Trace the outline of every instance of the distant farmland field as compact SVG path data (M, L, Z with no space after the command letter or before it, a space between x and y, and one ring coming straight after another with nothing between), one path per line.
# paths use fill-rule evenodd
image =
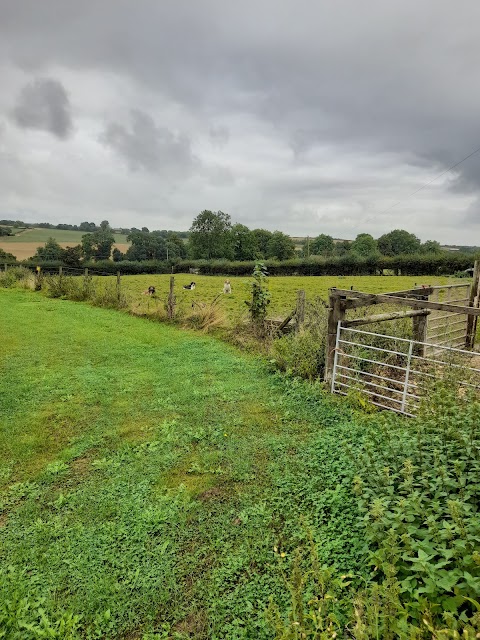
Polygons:
M34 255L38 246L44 246L48 239L52 237L64 248L81 243L81 239L85 232L53 229L33 228L20 231L14 236L4 237L0 240L0 248L16 256L17 260L24 260ZM115 234L115 246L123 252L126 251L129 245L126 240L126 236L122 234Z

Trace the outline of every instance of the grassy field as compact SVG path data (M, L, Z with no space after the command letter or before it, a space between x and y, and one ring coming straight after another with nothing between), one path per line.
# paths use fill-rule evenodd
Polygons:
M361 439L361 428L352 424L347 410L333 421L334 402L312 405L301 408L298 399L255 361L216 341L110 311L59 300L50 300L29 292L0 290L0 324L8 329L2 343L0 386L0 434L1 502L0 599L33 625L41 605L51 626L73 614L82 616L78 626L87 637L140 638L144 632L156 630L155 638L272 638L264 613L270 594L284 604L287 597L274 547L287 554L307 536L301 525L301 513L321 526L317 533L323 561L334 561L343 570L362 570L362 544L356 532L354 496L348 490L350 472L343 471L340 486L336 469L346 457L341 434ZM352 524L348 532L334 525L339 518ZM329 486L333 503L327 507L325 491ZM5 612L0 603L0 630ZM32 609L23 611L23 597Z
M27 259L35 254L37 247L43 246L51 236L64 248L81 243L81 238L85 233L81 231L74 231L53 229L33 228L19 231L15 236L2 237L0 240L0 248L14 255L19 260ZM126 236L121 234L115 234L115 246L119 248L122 252L126 251L129 245L126 240Z
M52 639L199 640L266 640L296 638L306 629L312 638L352 637L364 640L386 638L431 640L433 602L454 613L462 605L464 621L472 612L463 606L480 591L477 545L480 534L478 467L478 423L480 405L446 385L430 401L422 422L356 411L348 402L324 394L318 386L271 374L263 363L209 337L108 310L16 289L0 290L0 324L3 328L0 362L0 637L25 640ZM354 595L353 590L369 588L369 580L379 580L381 590ZM397 616L406 633L391 635ZM352 607L356 597L357 622Z
M287 313L295 307L297 293L298 289L304 289L308 300L319 296L327 300L329 288L334 287L348 289L352 286L357 290L374 293L408 289L426 282L418 277L377 276L335 277L311 277L280 276L270 278L268 286L271 293L271 301L269 309L269 316L280 316ZM224 277L183 274L175 274L177 300L180 308L188 309L193 301L212 301L216 296L221 295L221 304L228 318L234 319L246 311L245 301L249 298L248 277L231 277L232 291L231 295L222 295ZM170 276L165 275L122 276L122 285L132 304L139 309L153 309L157 305L162 306L168 294ZM446 277L428 279L427 283L434 285L457 281ZM152 300L142 294L151 285L156 286L156 300ZM195 279L196 287L195 291L186 291L181 287Z

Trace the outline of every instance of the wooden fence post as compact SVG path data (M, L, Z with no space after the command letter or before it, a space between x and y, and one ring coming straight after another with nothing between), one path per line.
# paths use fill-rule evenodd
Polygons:
M412 337L415 342L425 343L427 338L427 315L417 315L412 317L413 324L412 333ZM425 356L425 344L414 344L413 350L413 354L419 356Z
M345 307L340 296L335 293L335 289L331 289L329 297L329 310L327 324L327 337L326 344L325 367L325 372L324 379L326 383L331 382L333 374L334 357L335 353L338 323L344 319L345 315Z
M4 265L4 271L7 272L8 266L6 262Z
M41 267L37 266L35 271L34 284L34 290L37 291L41 290L42 286L42 278Z
M117 271L116 280L116 286L117 300L120 300L121 296L121 275L120 271Z
M301 330L305 321L305 302L306 304L305 291L300 289L297 293L296 319L296 324L295 329L297 333Z
M170 320L174 318L175 314L175 305L174 284L174 280L175 280L174 276L170 276L170 281L169 294L167 304L167 316Z
M474 264L473 283L472 281L468 306L473 307L478 307L480 302L480 292L479 288L480 284L480 264L477 259ZM468 315L467 320L466 341L465 345L467 349L473 349L475 342L475 337L477 325L477 316Z

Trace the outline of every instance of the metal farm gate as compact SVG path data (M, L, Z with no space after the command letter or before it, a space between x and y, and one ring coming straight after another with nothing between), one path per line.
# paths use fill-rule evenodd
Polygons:
M447 312L440 310L432 310L427 318L427 323L426 342L438 345L444 345L459 348L465 346L467 337L468 327L468 316L464 313L457 313ZM442 302L453 305L468 307L470 300L471 286L468 282L467 284L457 284L431 287L434 291L428 296L428 300L432 302Z
M478 317L480 313L480 264L476 261L473 283L458 283L450 285L417 287L409 290L377 294L334 288L330 289L325 372L325 380L333 393L347 394L354 389L367 397L371 403L381 408L415 417L422 398L436 380L449 378L457 388L480 390L480 354L473 353ZM411 338L397 337L380 332L367 331L359 326L406 318L412 321ZM359 315L356 310L380 304L386 312L374 315ZM351 309L357 317L348 318L347 314ZM407 307L407 310L395 311L395 307Z
M456 384L460 387L480 390L480 377L479 358L473 359L472 352L456 348L390 336L344 326L338 324L330 392L345 395L354 390L364 394L372 405L410 416L416 415L420 401L428 391L430 385L445 375L447 371L452 372Z

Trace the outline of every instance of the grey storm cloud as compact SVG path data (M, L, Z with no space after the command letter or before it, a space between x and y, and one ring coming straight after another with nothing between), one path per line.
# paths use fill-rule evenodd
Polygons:
M115 116L108 116L112 105L97 104L97 133L106 116L110 120L100 139L133 169L167 174L196 176L209 199L216 196L201 153L208 153L208 162L232 177L230 196L225 181L218 196L223 200L208 207L241 210L240 194L246 206L275 209L280 225L288 223L293 207L302 208L302 197L321 214L323 204L361 202L360 211L368 211L369 220L437 174L446 169L480 145L480 85L478 79L480 4L477 0L464 0L460 5L447 0L380 0L320 2L313 0L246 0L240 4L223 0L101 0L85 0L81 3L58 0L0 0L0 60L30 76L47 75L60 68L63 74L96 74L109 87L120 86L124 97L128 92L137 108L126 124L117 114L127 105L113 105ZM458 208L471 206L459 200L480 196L480 153L455 169L441 188L422 191L419 196L433 212L439 197L457 198ZM378 165L378 182L374 172L321 177L310 171L319 165L317 150L325 150L321 163ZM48 116L42 119L23 98L16 108L16 120L24 126L38 126L61 135ZM376 221L379 232L396 225L401 206ZM446 211L434 224L452 229ZM37 97L42 105L51 104L37 88ZM281 193L283 205L270 198ZM176 206L183 211L187 202L182 199ZM410 220L419 223L413 212ZM416 200L407 206L411 212Z
M183 172L188 172L196 162L192 154L190 140L184 135L178 135L165 128L158 126L150 115L138 109L132 109L130 115L130 127L115 122L109 123L99 140L114 150L124 159L131 170L143 169L151 172L179 170Z
M12 113L14 119L18 127L43 130L51 133L61 139L65 139L72 131L72 120L69 99L66 91L60 81L50 78L39 78L23 87L18 97Z

